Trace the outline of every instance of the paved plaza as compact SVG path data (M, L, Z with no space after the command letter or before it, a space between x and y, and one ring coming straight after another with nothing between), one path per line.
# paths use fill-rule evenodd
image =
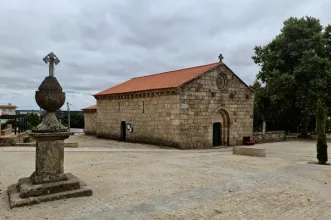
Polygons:
M71 172L78 176L92 188L94 194L90 197L84 197L48 202L27 207L9 209L6 187L16 182L18 178L29 176L34 170L35 153L33 147L8 147L0 148L0 207L1 219L11 219L15 220L24 219L99 219L123 219L127 220L150 219L160 220L167 219L264 219L329 220L331 215L331 166L326 166L307 164L308 161L315 160L315 141L290 141L279 143L255 145L267 149L267 158L262 158L232 155L231 148L204 150L188 150L164 149L153 146L139 144L123 143L107 140L102 140L77 134L68 141L80 141L80 148L65 148L65 172Z

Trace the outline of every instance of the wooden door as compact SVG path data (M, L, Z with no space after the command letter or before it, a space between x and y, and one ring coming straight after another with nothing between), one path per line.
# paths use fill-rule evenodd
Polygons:
M222 135L221 124L220 122L217 122L213 124L213 146L221 146L221 139Z
M123 121L121 123L121 141L126 141L126 123L127 122Z

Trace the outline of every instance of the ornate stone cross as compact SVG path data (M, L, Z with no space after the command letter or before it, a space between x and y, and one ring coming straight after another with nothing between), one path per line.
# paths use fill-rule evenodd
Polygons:
M222 54L221 53L218 57L220 62L222 62L222 61L224 58Z
M49 76L55 77L54 76L54 64L57 65L60 61L56 55L52 52L50 53L46 56L43 59L43 60L46 64L49 63Z
M64 105L65 101L65 95L60 84L54 75L54 65L57 65L60 61L52 51L43 60L47 65L49 62L49 76L45 77L35 94L35 99L39 107L47 111L43 118L41 123L34 127L29 135L33 137L36 141L35 171L28 177L19 179L18 183L9 186L7 192L9 198L10 208L17 207L55 200L63 199L67 198L85 196L92 196L92 190L85 185L79 178L72 174L64 172L64 141L75 133L69 132L67 128L59 122L56 116L56 111Z

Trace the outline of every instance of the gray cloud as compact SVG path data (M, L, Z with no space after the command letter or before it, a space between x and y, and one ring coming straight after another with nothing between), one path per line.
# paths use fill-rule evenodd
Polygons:
M158 1L146 0L133 1L127 0L68 0L46 1L38 0L32 1L13 0L0 2L0 82L0 104L10 102L22 108L37 108L34 99L34 93L48 72L47 66L42 62L42 58L51 51L55 52L61 60L55 73L67 95L67 101L73 104L74 108L83 108L96 102L91 95L133 77L215 62L219 53L223 54L225 63L248 84L254 81L258 68L251 59L254 46L266 44L278 34L284 20L291 16L316 16L325 26L331 19L330 13L331 5L330 0L235 0L231 1L221 0L181 0L162 0Z

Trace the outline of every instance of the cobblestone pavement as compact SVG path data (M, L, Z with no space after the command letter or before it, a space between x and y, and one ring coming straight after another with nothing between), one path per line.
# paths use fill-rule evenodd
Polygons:
M315 141L306 142L294 141L279 143L255 145L267 149L267 158L261 158L232 155L231 149L193 150L184 151L169 149L161 149L151 146L118 143L112 146L107 141L94 144L92 137L90 143L91 147L86 145L81 148L66 149L65 158L65 172L71 172L79 177L93 189L93 196L49 202L21 208L9 209L6 187L11 184L17 182L18 178L29 176L34 170L34 148L13 147L7 148L0 148L0 219L52 219L56 220L61 219L71 220L82 219L138 219L155 219L159 220L172 219L282 219L308 220L310 219L327 220L331 219L331 167L307 164L307 162L315 159Z

